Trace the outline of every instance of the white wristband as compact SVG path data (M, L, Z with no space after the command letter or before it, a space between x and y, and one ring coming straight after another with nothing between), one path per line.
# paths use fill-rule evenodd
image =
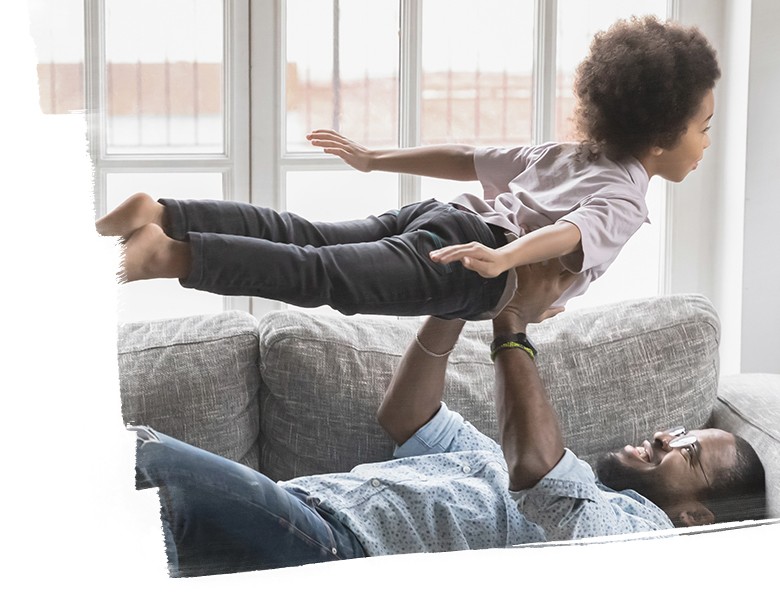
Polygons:
M419 334L417 332L415 335L415 340L420 349L426 354L432 357L436 358L440 358L448 356L454 349L456 347L454 346L450 349L442 354L438 354L431 351L423 345L419 338Z

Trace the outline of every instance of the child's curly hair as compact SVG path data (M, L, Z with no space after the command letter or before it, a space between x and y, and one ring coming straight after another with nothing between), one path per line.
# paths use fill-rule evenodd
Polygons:
M576 69L574 92L577 102L574 115L574 123L581 141L616 160L629 155L638 156L655 146L667 149L673 147L696 112L705 94L714 87L720 73L715 51L701 32L695 27L687 27L667 21L663 23L651 15L618 21L607 30L596 35L590 47L590 54Z

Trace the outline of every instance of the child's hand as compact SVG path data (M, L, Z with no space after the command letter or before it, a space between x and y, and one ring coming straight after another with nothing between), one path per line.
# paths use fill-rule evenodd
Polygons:
M357 170L368 173L371 169L370 163L371 157L371 151L347 138L335 131L326 129L319 129L313 131L305 137L314 146L322 148L325 153L331 154L340 158L349 165Z
M474 271L483 277L488 278L496 277L513 266L499 250L495 250L477 242L472 242L465 244L449 246L438 250L432 251L429 255L434 262L445 264L456 261L460 261L464 267Z

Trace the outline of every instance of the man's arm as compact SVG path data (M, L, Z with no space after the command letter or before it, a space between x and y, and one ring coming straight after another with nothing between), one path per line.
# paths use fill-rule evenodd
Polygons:
M315 130L306 136L313 146L322 148L324 152L338 157L357 170L365 172L376 171L385 171L464 181L472 181L477 179L474 163L474 150L472 146L456 144L424 146L413 148L387 149L374 150L366 148L332 130Z
M454 348L465 322L461 320L445 320L430 316L420 328L415 339L410 343L390 383L377 413L377 420L397 445L401 445L436 414L440 407L443 394L449 352Z
M495 356L496 402L500 441L509 471L511 491L531 488L555 466L564 454L564 446L558 418L550 402L534 362L529 353L520 348L499 350ZM574 276L561 268L557 261L551 261L547 264L536 264L516 269L518 277L518 292L504 310L493 321L494 337L525 333L528 325L550 315L549 305L573 282Z
M461 261L464 267L477 272L484 277L495 277L509 269L561 257L581 249L581 233L577 226L564 220L560 222L540 228L498 249L493 249L476 242L446 247L429 253L433 262L446 263Z

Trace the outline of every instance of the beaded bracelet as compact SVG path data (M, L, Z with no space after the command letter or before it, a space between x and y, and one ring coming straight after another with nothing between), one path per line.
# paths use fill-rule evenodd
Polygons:
M426 354L432 357L436 358L440 358L448 356L454 349L456 347L454 346L449 350L441 354L438 354L431 351L423 345L419 338L419 334L415 334L415 340L420 349Z

